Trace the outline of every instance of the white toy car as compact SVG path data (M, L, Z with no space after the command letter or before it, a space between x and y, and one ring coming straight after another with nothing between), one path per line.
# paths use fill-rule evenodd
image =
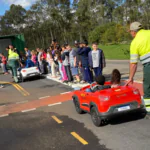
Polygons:
M31 67L29 68L24 68L20 70L22 71L18 71L18 76L23 83L25 79L32 77L39 77L40 76L40 72L38 68L39 67Z

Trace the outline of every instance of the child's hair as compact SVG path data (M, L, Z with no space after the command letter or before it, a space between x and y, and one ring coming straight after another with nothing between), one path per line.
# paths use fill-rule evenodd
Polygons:
M50 49L51 51L54 50L54 46L50 46Z
M119 84L121 79L121 75L118 69L114 69L112 72L111 83L114 84Z
M38 53L34 50L32 50L31 53L32 55L36 55Z
M61 53L58 49L55 53L56 57L57 55L58 60L61 60Z
M66 49L66 45L64 45L66 44L62 45L61 49L62 47L62 49Z
M92 45L98 45L98 43L97 42L93 42Z
M95 78L97 84L102 85L106 84L105 83L105 77L102 75L100 75Z

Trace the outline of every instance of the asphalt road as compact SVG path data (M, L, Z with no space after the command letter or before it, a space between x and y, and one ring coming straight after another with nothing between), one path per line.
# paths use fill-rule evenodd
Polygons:
M59 115L51 112L37 111L35 112L14 114L4 118L0 118L0 149L5 150L54 150L52 149L59 150L107 150L104 146L99 144L99 140L98 139L91 131L86 128L85 128L83 123L80 123L72 119L67 116ZM73 132L86 140L87 144L85 145L84 145L77 139L71 134ZM62 121L64 122L62 124L58 124L51 116L55 116L54 115Z
M58 105L51 107L49 107L39 108L39 111L49 112L53 112L62 115L67 116L72 119L84 124L84 127L92 132L99 140L99 144L101 145L105 145L107 149L118 150L149 150L150 144L150 129L149 131L150 125L150 120L145 118L142 117L144 116L139 116L139 114L132 114L121 116L110 121L109 121L108 125L101 127L95 127L92 122L91 118L89 114L84 114L80 115L76 113L74 106L72 101L70 101L62 103L62 105Z
M133 114L122 116L118 118L112 120L105 126L99 128L94 126L92 122L89 114L85 114L81 115L77 114L73 105L72 101L67 101L50 107L46 106L37 108L30 112L21 112L9 114L6 116L0 117L0 149L5 150L49 150L53 149L60 150L107 150L107 149L114 150L149 150L150 144L150 132L149 128L150 120L142 117L137 114ZM61 97L60 93L71 91L72 89L68 86L63 85L54 81L42 78L38 80L32 80L21 83L17 85L10 84L13 81L10 76L0 76L0 81L6 81L10 83L6 84L4 89L0 89L0 106L1 110L3 110L4 105L15 104L18 106L15 102L24 102L29 103L28 108L30 104L29 102L33 102L32 104L34 107L34 100L38 100L43 97L48 96L52 97L49 101L50 101L54 98L52 96L59 95L57 101L61 101ZM128 67L124 67L129 63L127 62L112 62L110 61L104 71L106 75L114 68L120 68L122 73L127 73ZM139 73L137 77L142 77L141 67L139 67ZM42 100L40 101L35 101L36 106L38 102L41 103L46 101ZM72 132L79 135L75 137L71 134ZM10 107L6 107L6 108L16 107L15 105L11 105ZM56 121L52 116L57 117ZM85 142L88 145L84 145ZM61 122L59 125L59 121Z
M110 77L111 74L113 69L117 69L121 72L122 76L122 79L128 79L129 77L129 60L106 60L106 66L103 71L103 72L106 76ZM134 78L136 80L143 81L143 67L141 63L139 61L137 71Z
M61 104L49 107L47 106L38 108L30 112L20 112L16 113L0 118L0 148L3 150L46 150L50 149L63 150L109 150L149 150L150 144L150 135L149 128L150 120L137 115L138 114L127 115L116 118L108 122L108 124L102 127L95 127L92 122L89 114L84 114L80 115L76 113L74 106L72 101L68 101ZM79 135L82 140L73 136L72 133L73 132ZM58 120L53 119L52 116L56 116ZM83 145L85 141L88 144Z
M18 102L28 101L37 100L40 98L50 96L54 96L64 92L67 92L72 90L73 89L69 87L53 81L51 80L46 79L45 77L41 77L40 79L33 78L29 80L26 80L26 82L16 84L19 85L19 88L11 84L4 84L4 88L2 89L0 89L0 105L6 105ZM5 82L5 81L11 83L12 83L13 80L10 75L4 76L5 75L0 75L0 83ZM27 93L29 94L27 95L23 95Z

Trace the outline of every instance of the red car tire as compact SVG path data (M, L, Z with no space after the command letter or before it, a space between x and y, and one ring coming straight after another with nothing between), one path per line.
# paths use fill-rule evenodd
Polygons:
M78 97L77 96L73 96L73 100L75 107L76 111L78 114L82 114L83 112L83 111L80 107L80 103Z
M90 115L91 113L91 118L94 124L94 125L98 127L102 125L102 121L99 115L98 114L97 108L94 106L91 108Z

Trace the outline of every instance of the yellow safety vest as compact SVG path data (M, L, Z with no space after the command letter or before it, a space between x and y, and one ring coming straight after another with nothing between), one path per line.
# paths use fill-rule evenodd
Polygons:
M10 48L8 54L9 54L8 59L9 60L15 60L19 59L19 55L15 52L13 52Z
M130 62L133 63L137 63L139 58L141 59L139 60L143 63L141 64L145 64L149 62L150 62L150 30L146 30L142 29L143 30L138 31L135 38L133 40L130 47Z

